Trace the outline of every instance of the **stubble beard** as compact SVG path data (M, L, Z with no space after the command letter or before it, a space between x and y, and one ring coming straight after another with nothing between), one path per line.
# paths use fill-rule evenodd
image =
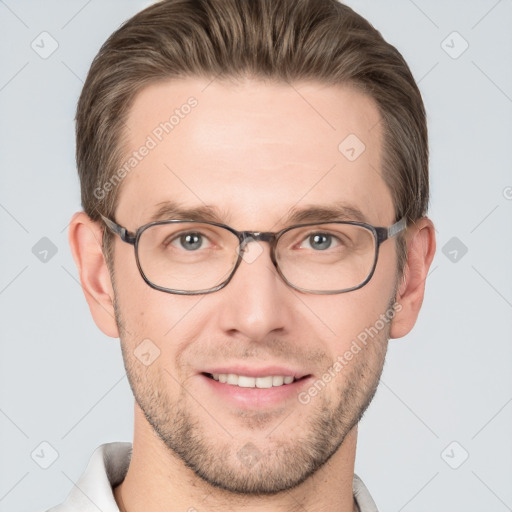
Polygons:
M207 405L199 406L181 383L179 395L174 399L168 395L164 372L152 374L133 356L130 341L121 335L123 357L130 385L138 405L155 432L173 456L177 457L201 479L210 485L238 495L272 495L295 488L317 472L336 452L354 426L359 422L375 395L383 368L390 328L388 323L352 360L341 372L344 377L341 384L333 380L328 386L337 385L336 393L321 392L307 405L301 405L297 399L297 407L312 407L311 411L301 425L295 428L292 439L283 425L289 423L289 419L280 425L272 413L257 411L246 413L245 425L251 428L241 434L222 432L222 425L217 421L218 428L213 428L204 421ZM120 333L125 333L124 322L115 300L114 307ZM250 429L256 430L256 437L265 439L265 443L252 442ZM265 437L261 435L267 425L268 431ZM218 437L213 439L209 437L213 431ZM333 397L340 397L336 402Z

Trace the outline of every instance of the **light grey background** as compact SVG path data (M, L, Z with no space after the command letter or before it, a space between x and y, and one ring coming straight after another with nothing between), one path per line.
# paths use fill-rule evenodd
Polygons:
M424 305L415 329L406 338L391 341L381 386L360 427L356 471L362 478L382 511L512 511L512 148L512 1L349 0L349 4L368 19L403 53L420 85L428 112L431 147L431 216L437 228L438 249L427 283ZM133 398L124 372L118 340L105 337L94 325L81 289L67 243L67 225L72 213L80 209L79 186L74 163L74 108L89 66L103 41L122 21L152 2L137 0L46 0L0 0L0 161L1 165L0 212L2 259L0 274L1 345L0 366L0 511L45 510L63 500L84 469L94 448L104 442L132 439ZM39 54L51 51L54 39L59 47L45 59ZM46 470L39 466L52 463L52 451L47 442L59 455ZM58 251L53 256L47 240L46 236Z

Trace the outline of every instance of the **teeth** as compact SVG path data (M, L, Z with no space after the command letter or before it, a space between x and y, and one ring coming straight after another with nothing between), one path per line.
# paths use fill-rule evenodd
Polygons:
M283 385L284 381L284 377L280 376L273 376L272 379L272 385L275 386L279 386Z
M212 374L213 379L219 381L219 382L246 388L265 388L278 387L284 384L290 384L295 380L293 376L272 376L254 377L232 374Z
M243 376L239 376L233 375L233 379L232 381L228 380L228 384L238 385L239 387L254 388L256 385L256 378L252 377Z
M259 377L254 379L255 381L255 387L260 388L271 388L273 385L273 378L272 376L269 376L265 377ZM240 378L239 380L239 386L240 384Z

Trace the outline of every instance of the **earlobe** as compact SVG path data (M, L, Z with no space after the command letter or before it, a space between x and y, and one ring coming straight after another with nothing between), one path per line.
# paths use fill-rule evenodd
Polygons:
M115 317L113 304L114 294L108 268L102 250L102 227L91 219L85 212L77 212L72 217L69 228L68 238L73 258L77 267L81 284L91 313L96 324L102 332L111 337L118 338L119 334Z
M416 321L423 301L426 279L436 250L435 230L431 220L425 217L418 220L409 228L410 232L407 237L407 260L402 278L397 289L396 302L401 305L401 309L394 319L390 331L390 338L400 338L409 333Z

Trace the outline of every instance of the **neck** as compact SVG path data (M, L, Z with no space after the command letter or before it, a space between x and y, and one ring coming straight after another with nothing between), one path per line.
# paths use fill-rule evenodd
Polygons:
M357 435L357 425L351 430L335 454L315 473L295 488L272 495L239 495L212 486L200 478L173 453L165 445L157 436L136 404L132 455L128 471L123 482L114 489L114 496L121 512L172 512L185 511L196 512L202 510L230 512L240 511L247 512L283 512L298 511L319 512L327 511L354 512L358 510L353 498L352 485Z

